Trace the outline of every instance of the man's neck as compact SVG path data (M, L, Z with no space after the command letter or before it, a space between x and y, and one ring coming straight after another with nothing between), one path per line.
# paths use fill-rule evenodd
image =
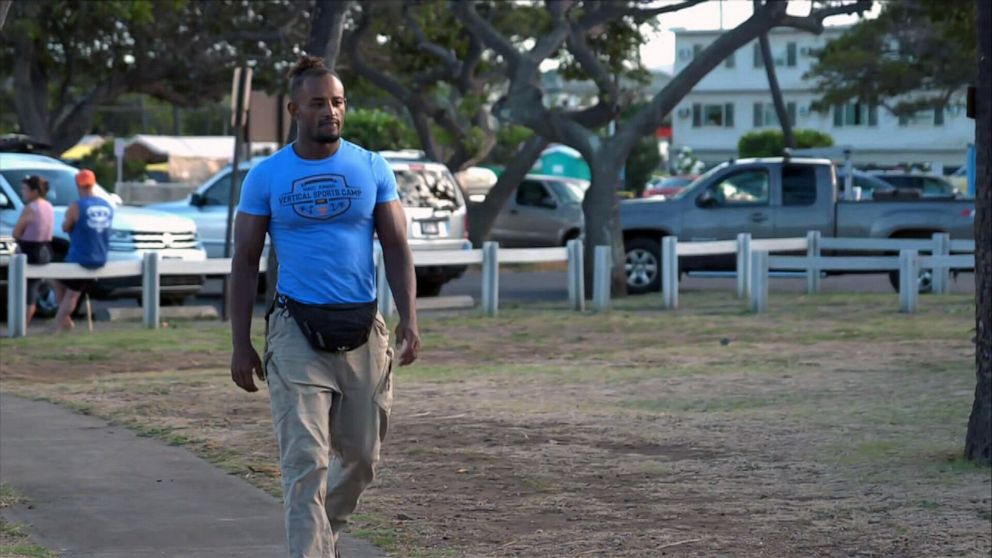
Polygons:
M298 139L291 145L294 151L301 159L316 160L325 159L335 154L340 147L341 143L340 139L332 143L319 143Z

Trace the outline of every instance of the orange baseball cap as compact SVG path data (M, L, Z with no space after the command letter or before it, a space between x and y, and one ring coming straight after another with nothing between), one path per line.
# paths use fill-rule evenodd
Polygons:
M96 179L95 175L93 171L89 169L82 169L76 174L75 178L77 186L82 187L93 187L96 183Z

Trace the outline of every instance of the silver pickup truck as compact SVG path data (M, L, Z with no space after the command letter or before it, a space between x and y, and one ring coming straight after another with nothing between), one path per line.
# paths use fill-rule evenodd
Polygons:
M872 238L928 238L937 232L949 233L953 239L974 239L975 200L882 199L877 196L871 201L838 201L836 170L830 160L799 158L740 159L722 164L704 174L670 200L644 199L622 201L620 205L620 223L623 231L628 292L637 294L660 289L660 238L674 234L681 241L733 240L739 233L748 232L755 238L805 237L809 230L820 231L824 236ZM734 255L727 256L680 258L680 272L734 270Z

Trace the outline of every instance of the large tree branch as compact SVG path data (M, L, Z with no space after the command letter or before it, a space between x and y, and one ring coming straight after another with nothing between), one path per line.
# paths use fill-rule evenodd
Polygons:
M514 72L524 55L515 47L509 39L504 36L479 14L476 10L473 2L469 0L453 0L451 4L454 13L470 33L477 36L487 45L506 60L511 72Z
M619 99L619 94L617 83L589 46L585 36L585 32L576 27L570 31L567 43L570 52L597 86L600 92L600 99L611 105L617 106Z
M853 4L848 3L831 5L816 9L812 9L810 13L806 16L783 15L777 23L777 26L791 27L808 31L815 34L819 34L823 32L825 19L833 16L857 13L861 14L871 9L873 2L872 0L858 0Z
M423 51L433 55L440 60L448 71L450 75L457 75L462 65L455 54L450 50L432 41L427 37L419 23L413 15L411 9L411 1L406 1L403 7L404 19L416 38L418 48Z
M533 48L526 55L534 64L538 65L559 50L569 36L569 23L567 15L573 4L572 0L545 0L546 8L551 15L554 26L550 32L540 37Z
M609 1L598 3L601 7L588 13L579 20L579 26L587 30L607 22L624 17L630 17L639 23L663 14L679 11L705 2L708 0L686 0L680 3L666 5L653 8L640 8L628 5L624 2Z

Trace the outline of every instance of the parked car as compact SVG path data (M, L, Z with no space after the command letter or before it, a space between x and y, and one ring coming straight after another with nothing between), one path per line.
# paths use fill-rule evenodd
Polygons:
M879 199L897 196L896 187L882 180L874 175L862 171L854 170L852 174L853 187L861 188L861 200L871 200L875 199L877 194ZM839 195L842 199L846 199L846 173L842 167L837 168L837 182Z
M901 190L910 190L919 192L922 198L956 198L956 191L953 185L943 177L931 175L886 172L876 174L875 176Z
M186 261L200 261L206 259L206 253L198 241L195 223L191 220L157 211L120 205L118 197L109 193L98 184L94 193L114 203L115 211L110 239L109 261L124 261L141 260L146 251L157 251L166 259L176 259ZM79 198L74 176L78 169L52 158L34 154L0 153L0 237L10 237L24 205L20 197L20 183L24 177L34 174L44 177L49 183L50 189L47 198L54 206L55 214L53 249L56 261L61 261L68 251L69 237L61 228L65 212L69 204ZM186 297L199 291L204 281L201 275L165 276L160 279L163 302L179 303ZM90 293L96 298L141 297L141 276L123 278L101 279ZM45 291L39 301L38 310L40 316L55 315L54 295Z
M755 238L805 237L809 230L820 231L824 236L888 238L896 237L929 238L935 233L948 233L955 239L974 239L974 200L942 200L926 199L861 202L838 201L835 170L831 160L798 158L741 159L714 167L671 200L643 199L620 202L620 220L624 236L628 290L635 294L659 289L660 284L660 241L663 236L676 235L682 241L733 240L740 233L749 233ZM730 256L680 258L680 271L711 270L734 270L735 258ZM898 286L898 276L890 275L894 286Z
M453 250L470 249L472 244L468 241L467 214L463 194L455 178L443 164L424 159L421 152L408 150L381 153L390 165L396 177L398 193L407 215L409 242L412 250ZM231 168L229 164L219 171L189 196L179 201L151 205L150 208L188 217L196 222L209 258L223 257L225 231L231 184ZM444 284L464 273L466 266L417 266L417 296L437 296ZM239 181L263 157L257 157L240 164Z
M563 246L570 240L582 234L584 223L582 204L585 192L575 181L555 176L527 175L507 201L494 223L489 237L504 247L534 247Z
M694 175L682 175L676 176L662 177L651 181L644 190L642 197L646 198L662 196L666 198L672 198L698 177Z

